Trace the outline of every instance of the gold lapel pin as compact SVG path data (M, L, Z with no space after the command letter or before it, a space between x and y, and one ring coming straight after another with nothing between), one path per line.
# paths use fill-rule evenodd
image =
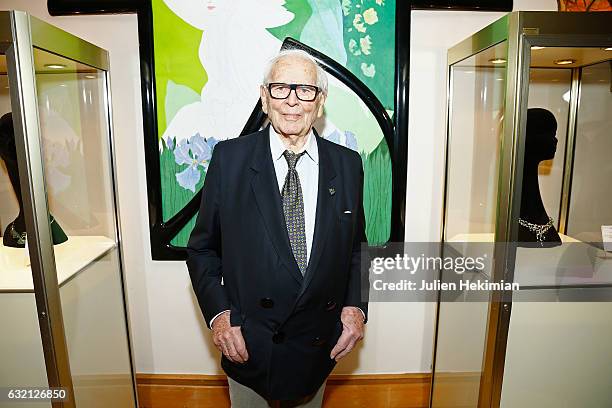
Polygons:
M333 188L329 188L329 191L330 195L334 195L335 193L335 189Z

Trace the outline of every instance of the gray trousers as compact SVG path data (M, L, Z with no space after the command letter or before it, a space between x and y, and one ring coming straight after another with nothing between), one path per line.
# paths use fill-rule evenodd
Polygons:
M280 401L266 400L250 388L239 383L228 377L228 379L231 408L321 408L325 386L325 383L313 394L298 400L286 401Z

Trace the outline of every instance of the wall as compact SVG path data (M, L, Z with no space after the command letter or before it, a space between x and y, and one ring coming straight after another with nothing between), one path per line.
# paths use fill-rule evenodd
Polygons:
M0 9L23 9L110 51L112 76L112 93L119 196L131 323L137 371L145 373L218 373L218 354L211 342L192 293L184 262L153 262L150 258L145 170L143 148L136 15L49 17L44 0L0 0ZM502 13L479 13L436 11L418 11L413 13L410 80L410 113L407 192L406 239L410 241L434 241L439 238L442 190L445 101L446 49L500 17ZM379 373L408 372L424 372L430 370L435 304L384 304L371 305L371 319L367 326L366 338L359 351L340 364L336 372ZM519 9L557 9L555 0L523 1L514 2Z

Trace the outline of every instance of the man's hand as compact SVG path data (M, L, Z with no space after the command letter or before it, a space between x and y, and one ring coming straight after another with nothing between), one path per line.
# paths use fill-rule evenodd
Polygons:
M213 341L216 347L231 361L235 363L245 363L248 359L248 354L243 336L242 335L240 326L232 327L230 323L230 311L227 311L215 318L212 326L213 334Z
M342 333L331 352L330 357L338 361L345 356L352 350L356 343L364 337L364 321L363 314L359 308L352 306L347 306L342 308L341 318L343 329Z

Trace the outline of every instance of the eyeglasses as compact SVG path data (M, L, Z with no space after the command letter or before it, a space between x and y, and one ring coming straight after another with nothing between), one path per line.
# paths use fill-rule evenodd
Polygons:
M297 98L302 101L310 102L315 100L320 90L317 86L311 85L299 84L273 83L269 83L267 87L271 97L274 99L284 99L288 98L292 90L294 90Z

